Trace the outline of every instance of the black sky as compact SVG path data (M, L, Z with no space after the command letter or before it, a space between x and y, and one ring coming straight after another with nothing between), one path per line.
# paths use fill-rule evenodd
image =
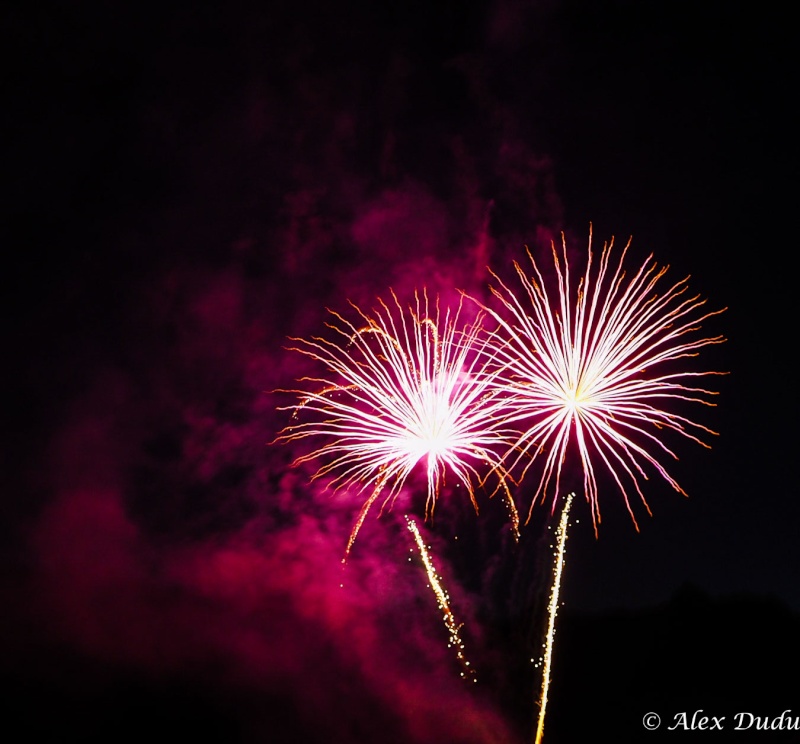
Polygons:
M705 422L719 433L711 450L682 445L674 473L691 498L650 480L647 497L655 515L636 532L615 492L604 499L600 538L595 539L587 509L571 532L562 653L553 725L568 742L576 729L564 697L608 714L637 742L641 713L714 706L730 715L751 705L773 716L797 703L797 689L754 684L796 657L800 510L795 475L794 249L796 56L789 17L769 5L499 0L485 3L243 2L182 12L156 4L113 8L99 3L4 10L3 146L6 193L2 205L4 363L2 561L4 683L28 719L42 707L64 722L58 738L46 715L32 726L42 740L99 741L128 722L130 741L160 727L177 737L215 741L495 741L527 731L529 671L508 661L529 652L531 613L542 604L542 514L538 513L518 554L508 547L500 513L489 503L479 517L455 504L428 531L463 614L473 652L489 680L487 692L465 693L448 664L439 618L418 573L405 573L408 547L398 516L369 521L342 600L338 560L357 506L320 495L289 465L290 453L266 445L286 422L269 390L288 386L300 369L282 348L287 336L317 334L330 308L420 286L486 293L481 261L501 270L563 230L578 256L592 226L596 240L633 235L633 256L654 255L723 313L708 330L729 340L701 355L706 367L730 371ZM736 661L773 631L774 646L758 660ZM468 552L448 539L457 529L475 542Z

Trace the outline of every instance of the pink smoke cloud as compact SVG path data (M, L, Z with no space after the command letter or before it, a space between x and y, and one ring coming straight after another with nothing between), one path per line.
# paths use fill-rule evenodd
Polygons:
M490 97L481 98L478 69L453 63L440 75L461 74L485 111L463 128L444 126L421 137L405 120L429 71L397 50L373 76L350 71L366 87L330 85L342 69L321 60L300 26L296 41L276 64L292 81L283 88L266 74L248 76L219 110L206 111L205 80L196 81L204 103L184 109L172 95L157 99L138 112L145 130L140 148L162 168L147 194L127 215L126 234L109 237L108 255L123 244L137 270L129 277L123 267L95 292L113 298L113 316L107 321L100 306L81 346L63 353L78 384L47 424L48 449L39 454L41 497L18 532L29 570L28 605L20 610L43 649L51 644L84 662L157 687L191 679L208 699L224 701L254 741L265 741L276 717L289 740L434 742L508 741L512 724L491 699L464 688L420 565L408 561L411 541L402 524L402 509L418 507L413 488L399 497L396 512L367 521L346 571L340 566L346 539L364 496L330 491L308 480L309 469L289 467L298 450L269 444L287 421L279 388L291 388L302 375L318 373L306 359L287 353L288 337L325 334L326 307L346 313L349 299L368 309L392 288L404 304L425 287L445 304L457 302L459 289L485 297L488 265L496 266L522 247L519 232L504 215L530 209L532 226L559 222L560 214L547 160L535 156ZM468 503L445 499L429 532L479 664L482 653L481 599L462 586L436 528L476 517ZM164 84L182 88L185 60L168 44L155 57L177 76ZM480 134L482 115L492 119L488 137Z

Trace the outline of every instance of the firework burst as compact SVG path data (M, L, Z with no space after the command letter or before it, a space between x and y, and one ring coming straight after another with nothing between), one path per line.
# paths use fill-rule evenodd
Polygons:
M478 351L493 338L482 334L483 312L470 324L459 323L463 298L454 312L440 310L438 299L432 304L424 291L405 312L393 291L391 306L379 299L379 307L368 314L351 305L359 317L358 326L332 310L333 321L327 324L339 343L317 337L308 340L294 339L295 350L325 365L331 378L302 378L316 390L283 391L297 394L300 401L281 410L293 410L293 418L310 420L290 424L278 435L278 441L325 440L321 446L295 460L295 464L318 460L323 462L312 478L329 477L333 490L350 489L368 493L349 538L345 559L371 506L383 494L383 508L393 503L417 463L425 462L427 477L426 519L432 514L448 470L466 490L477 511L475 485L483 483L476 467L497 475L497 489L503 489L516 535L518 516L504 477L499 454L513 442L517 433L505 427L505 405L499 385L493 383L500 369L488 373L484 364L491 355Z
M591 230L586 269L574 290L563 235L561 256L551 244L558 291L553 294L529 250L532 276L515 261L515 269L528 302L524 304L496 274L492 274L498 286L490 289L506 310L505 317L488 308L507 336L506 343L490 345L494 362L503 368L502 383L508 396L508 421L524 422L524 430L513 447L512 467L524 462L523 477L534 464L543 460L542 472L531 507L540 499L545 502L552 485L552 509L557 506L562 468L569 446L574 442L581 460L585 495L590 504L596 533L600 518L596 469L605 467L619 487L632 520L638 529L628 491L632 487L650 514L640 483L651 467L677 491L685 493L661 463L665 456L678 457L661 439L666 429L708 447L703 438L716 432L666 408L676 400L711 406L714 392L692 384L693 379L725 373L706 371L680 371L679 364L705 347L723 342L723 336L697 336L702 322L724 310L705 311L705 300L688 294L687 277L661 291L659 283L669 267L659 267L650 255L629 279L623 267L630 240L614 265L611 261L613 242L605 243L598 260L592 250Z

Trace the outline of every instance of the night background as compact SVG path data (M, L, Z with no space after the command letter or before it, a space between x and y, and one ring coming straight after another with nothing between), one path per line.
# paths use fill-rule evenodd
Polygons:
M464 683L402 515L423 516L423 493L412 484L391 513L369 515L345 569L340 561L362 498L308 483L314 467L291 468L292 447L269 444L288 422L287 397L273 392L316 370L286 348L288 337L323 333L327 307L346 312L348 299L368 308L391 288L405 300L423 286L448 298L456 288L488 300L486 265L507 277L526 246L547 265L549 243L564 231L576 267L581 269L591 222L596 242L633 237L629 260L635 266L651 254L722 313L703 328L728 339L686 363L731 374L712 379L719 405L692 414L719 434L710 450L673 438L680 459L670 469L690 498L652 477L644 486L653 517L638 509L638 534L613 483L601 482L599 539L582 499L573 508L545 742L675 740L800 741L800 732L665 732L680 711L723 716L800 714L800 618L795 357L796 45L791 21L769 3L736 7L722 2L304 2L300 0L175 10L167 4L76 3L4 10L2 280L3 364L0 661L7 726L24 742L137 742L147 738L193 742L480 744L531 741L539 679L529 659L539 654L550 578L550 510L538 507L516 546L501 501L479 492L479 516L462 494L443 493L434 521L421 528L447 587L478 682ZM652 710L665 722L657 732L644 731L641 718ZM515 494L526 515L531 483Z

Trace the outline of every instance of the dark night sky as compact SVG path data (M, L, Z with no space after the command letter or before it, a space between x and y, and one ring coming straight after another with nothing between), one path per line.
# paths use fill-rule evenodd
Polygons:
M636 533L617 492L600 493L604 520L597 540L585 505L571 534L548 740L570 742L601 724L624 741L640 741L643 713L704 709L720 716L747 710L772 717L800 704L797 685L800 539L795 465L797 402L791 332L796 313L792 287L779 279L793 272L796 53L789 20L767 4L735 10L729 3L498 0L476 3L238 2L183 13L155 3L115 9L95 2L2 12L5 195L2 203L4 388L0 546L0 653L4 691L34 741L138 741L156 731L183 742L524 742L530 727L533 675L524 657L536 653L547 581L546 510L537 511L518 548L510 545L501 505L484 500L478 518L467 504L444 498L426 531L480 676L475 690L463 689L444 629L403 527L403 508L421 513L413 500L380 520L368 519L345 572L339 561L360 501L308 486L309 470L289 469L290 449L267 445L287 420L275 391L308 370L283 348L287 337L317 334L331 309L424 285L445 295L455 287L486 297L485 264L505 273L528 245L540 256L561 230L580 257L592 222L595 240L633 235L632 259L654 257L725 313L706 329L729 340L701 354L703 367L730 371L703 422L720 433L710 451L681 441L674 473L690 499L651 479L645 487L653 513ZM790 670L794 689L777 681Z

